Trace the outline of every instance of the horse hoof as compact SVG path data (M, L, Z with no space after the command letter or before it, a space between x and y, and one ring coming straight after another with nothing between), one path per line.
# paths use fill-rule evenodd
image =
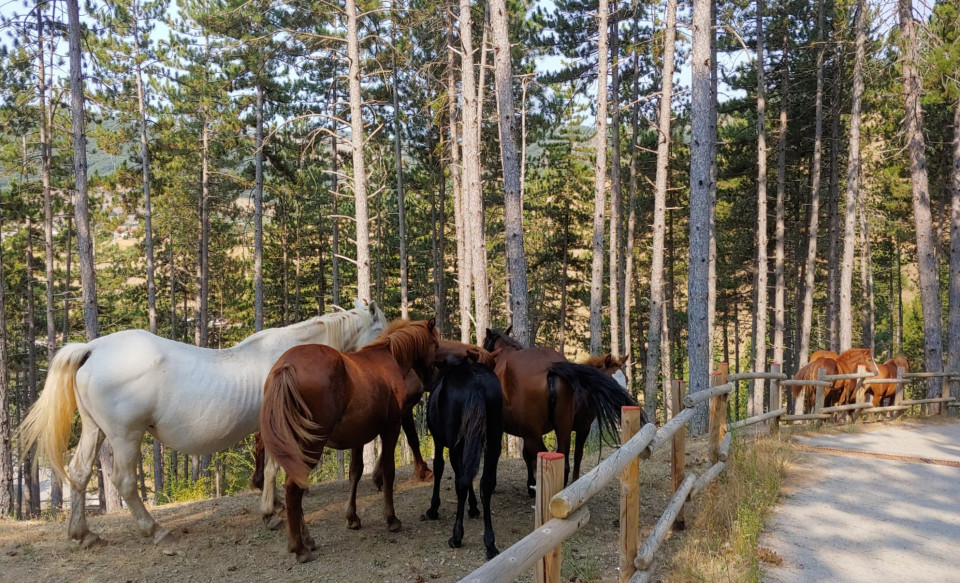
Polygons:
M528 486L528 495L531 499L536 497L536 490L535 486Z
M266 528L270 530L276 530L280 529L283 525L283 518L275 514L269 516L265 516L263 520Z
M154 538L154 544L159 546L163 546L175 544L177 541L177 537L173 534L168 531L158 531Z
M430 508L426 511L423 516L429 520L439 520L439 512L435 509Z
M354 530L359 530L361 527L361 521L357 516L352 518L348 518L347 525L349 529Z
M468 516L473 519L479 518L481 515L480 509L474 508L468 510Z
M456 540L455 538L451 537L448 541L448 545L452 548L461 548L462 544L462 540Z
M88 532L83 537L80 543L80 548L84 549L88 549L94 546L98 545L105 544L103 540L96 534Z
M296 556L298 563L304 563L311 562L317 559L317 555L313 551L306 549L305 550L297 553Z
M489 560L493 559L495 557L499 554L499 550L494 546L491 546L486 548L486 559Z
M427 482L432 480L434 476L432 471L426 468L422 468L418 467L416 471L416 476L419 481L423 482Z
M309 549L313 551L317 550L318 546L314 539L310 536L304 537L304 545Z
M401 521L395 518L388 520L388 532L397 532L401 530Z

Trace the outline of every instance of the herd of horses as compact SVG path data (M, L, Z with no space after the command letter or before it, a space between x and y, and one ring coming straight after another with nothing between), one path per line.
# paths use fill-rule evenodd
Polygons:
M432 499L423 517L438 520L445 448L454 472L457 506L450 547L462 546L465 505L471 518L481 516L473 483L481 465L480 492L487 559L497 555L490 508L504 433L522 438L529 496L535 496L534 466L537 454L547 450L542 436L554 431L557 451L565 455L564 482L569 481L571 437L576 433L571 477L579 478L585 442L595 424L604 440L617 442L621 407L637 404L625 387L624 361L609 354L573 364L551 347L523 347L506 332L487 330L481 347L440 339L435 320L387 322L379 306L356 304L353 309L254 334L230 349L215 350L195 347L136 330L120 331L86 343L66 344L52 360L43 392L19 428L22 448L33 448L71 488L71 512L66 532L84 548L100 541L85 522L85 491L102 442L106 439L114 451L112 479L135 519L140 533L162 544L176 539L153 519L137 492L137 470L144 433L183 453L201 455L223 450L256 431L254 486L261 489L261 513L268 528L278 529L286 519L289 549L300 563L316 560L316 545L305 522L302 503L311 472L327 448L351 451L346 526L357 530L362 524L356 512L357 487L363 471L363 446L379 437L383 446L374 470L374 482L383 492L386 525L393 533L402 527L394 508L395 449L402 430L412 451L417 478L434 480ZM839 354L819 350L794 378L814 380L822 367L829 374L854 373L860 364L881 378L892 378L909 364L901 357L877 366L869 349L853 349ZM413 412L427 391L427 424L435 445L432 473L422 457ZM841 380L827 390L828 405L852 400L857 381ZM75 412L79 412L81 432L75 454L64 468ZM894 395L896 384L870 385L875 405ZM278 467L285 469L285 508L275 490ZM811 389L803 397L812 406Z
M905 372L909 372L909 360L903 356L897 356L881 364L875 362L871 348L851 348L839 354L828 350L819 350L810 355L809 362L798 370L793 378L799 380L817 380L820 369L824 369L827 376L856 373L860 365L876 379L896 379L898 367L902 367ZM832 385L824 389L824 407L849 404L855 401L858 384L856 379L840 379L833 381ZM897 383L879 383L869 385L864 394L870 396L875 407L885 404L893 404L896 392ZM802 397L805 410L810 411L814 406L815 393L812 386L797 386L792 390L795 403Z
M71 490L71 511L66 533L86 549L101 539L87 527L84 495L102 442L106 440L115 452L111 478L136 521L139 532L159 543L175 542L175 536L156 522L138 495L136 470L144 433L185 454L204 455L228 448L256 431L254 486L261 488L261 512L266 526L279 529L286 517L289 549L300 563L316 559L316 545L305 522L302 503L311 472L327 448L350 451L350 493L346 515L348 528L361 528L356 511L357 486L363 471L363 446L379 437L383 445L373 480L382 489L387 527L392 532L402 528L394 508L395 450L401 430L406 434L420 480L432 477L422 456L412 411L428 391L427 423L434 440L433 497L424 517L437 520L445 447L454 473L458 503L450 547L462 546L465 505L471 517L481 516L473 483L483 460L480 488L487 559L497 555L489 502L496 486L496 472L504 432L522 438L529 495L534 495L534 460L546 447L542 436L554 430L559 451L569 457L572 433L577 432L573 478L579 477L584 442L595 420L605 440L616 441L621 406L637 404L626 389L621 360L608 356L573 364L553 348L521 346L505 332L488 331L482 347L440 339L434 320L387 322L377 303L358 304L351 310L318 317L297 324L258 332L231 348L220 350L199 348L135 330L117 332L89 342L64 345L51 362L44 390L19 428L22 448L35 448ZM79 442L68 466L64 465L76 411L82 424ZM285 469L285 508L275 491L278 467Z

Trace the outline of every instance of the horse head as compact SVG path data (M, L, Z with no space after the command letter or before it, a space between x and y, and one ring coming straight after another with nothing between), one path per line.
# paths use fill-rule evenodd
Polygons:
M377 339L386 329L388 324L382 310L375 301L371 301L366 305L361 304L359 300L355 300L355 308L345 313L355 315L359 324L359 332L354 349L367 345Z

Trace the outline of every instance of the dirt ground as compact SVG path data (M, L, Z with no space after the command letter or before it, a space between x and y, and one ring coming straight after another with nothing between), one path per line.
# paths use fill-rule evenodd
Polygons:
M430 501L432 483L415 482L410 466L398 468L395 502L403 530L389 534L382 516L382 499L367 476L360 482L357 509L364 527L357 531L347 530L344 512L349 482L340 480L313 485L304 502L308 526L318 545L318 561L300 565L286 549L286 530L268 531L259 518L258 494L251 492L223 498L166 505L151 510L158 521L180 537L178 544L160 548L139 536L128 510L89 518L90 527L108 543L85 551L66 539L65 521L0 521L0 581L88 582L329 581L342 583L456 581L483 563L482 520L466 519L463 548L448 548L456 500L449 464L441 488L440 521L420 520ZM564 545L563 580L572 582L617 581L617 544L619 533L619 488L616 481L590 502L591 522ZM502 551L533 530L533 501L525 493L525 468L521 460L501 459L497 489L492 501L494 526L498 548ZM664 448L641 466L641 536L648 534L670 496L669 448ZM699 472L706 466L702 447L688 439L688 469ZM598 462L597 452L585 455L584 464L588 470ZM677 540L664 549L668 557ZM661 556L660 565L670 562Z

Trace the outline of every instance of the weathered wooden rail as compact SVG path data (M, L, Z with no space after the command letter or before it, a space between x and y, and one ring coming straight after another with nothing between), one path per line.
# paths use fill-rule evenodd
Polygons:
M960 381L960 373L905 373L901 367L895 379L875 379L861 367L856 374L828 375L821 368L815 381L794 381L781 372L780 364L772 364L770 371L729 374L726 362L712 375L710 388L683 397L685 382L676 379L671 385L672 418L658 429L651 423L641 426L641 413L639 407L624 407L622 411L621 446L610 456L580 478L562 489L564 460L561 454L544 452L538 455L535 530L509 548L462 579L461 583L509 582L535 566L537 583L560 582L561 544L588 523L590 516L586 503L619 476L620 500L619 579L622 583L644 583L652 580L657 552L671 528L682 529L684 525L683 509L687 500L703 491L726 467L732 440L731 431L765 422L774 434L784 422L829 420L844 412L854 423L866 414L905 411L910 405L940 403L955 407L957 399L951 395L950 385ZM646 540L639 542L639 463L669 442L672 446L672 479L674 493ZM685 466L685 426L696 414L700 405L709 405L708 431L710 467L699 475L687 474ZM769 381L767 409L745 419L727 422L729 396L742 380ZM944 383L941 398L903 400L903 386L912 380L933 377L954 378L953 383ZM837 380L857 380L856 403L824 408L825 390ZM817 393L812 413L803 412L803 398L797 399L799 409L791 416L786 408L785 389L794 386L814 386ZM875 407L864 399L867 386L878 383L897 384L894 406Z

